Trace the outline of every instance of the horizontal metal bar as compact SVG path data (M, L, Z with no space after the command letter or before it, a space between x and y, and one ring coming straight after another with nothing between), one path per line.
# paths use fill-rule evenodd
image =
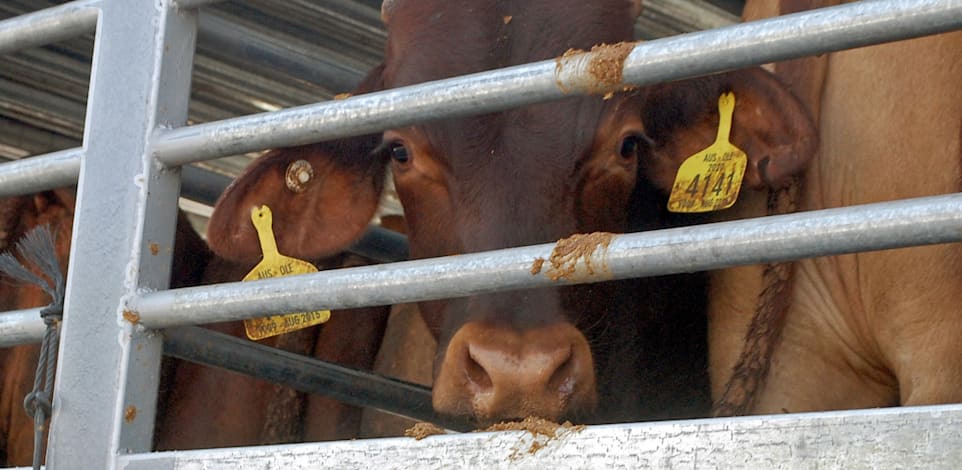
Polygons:
M0 312L0 348L23 344L38 343L42 338L45 327L44 323L40 315L40 308L28 309L4 312Z
M588 70L590 54L550 60L338 100L216 122L159 131L153 150L158 159L171 166L268 148L303 144L353 135L358 135L430 120L485 113L540 102L559 99L597 85ZM859 2L638 44L623 65L625 82L638 85L685 78L758 64L947 31L962 28L962 0L882 0L870 2Z
M76 185L79 177L83 149L79 147L0 164L0 197L5 197L26 194L68 186Z
M202 203L213 206L221 194L232 181L232 178L215 172L191 166L185 166L181 168L181 196Z
M384 263L401 261L407 259L408 255L407 237L394 231L371 225L365 233L348 251L373 261ZM37 343L41 340L44 326L39 314L40 308L5 312L0 312L0 347ZM206 174L193 176L189 183L185 171L183 183L186 191L189 184L198 184L194 177L203 178L214 173L197 170ZM205 197L202 190L194 191L194 197L200 196ZM6 189L0 182L0 190Z
M501 290L529 288L696 271L817 256L949 242L962 240L962 193L897 201L614 236L606 249L597 249L591 259L592 267L605 266L589 274L579 262L580 270L572 279L555 281L546 261L538 275L531 274L535 261L549 259L555 244L547 244L455 256L328 271L301 276L145 293L131 299L127 307L139 314L142 325L152 328L242 319L274 313L351 308L457 297Z
M397 232L377 226L369 226L367 230L359 240L347 250L348 251L373 261L384 263L396 262L408 259L408 241L406 236Z
M293 388L302 392L323 395L354 406L369 407L408 418L435 423L450 429L470 430L466 424L441 417L434 412L431 401L431 388L326 362L265 346L250 341L198 327L179 327L164 330L164 353L176 358L250 375Z
M9 162L0 163L0 198L26 194L63 187L77 185L83 149L78 147L71 149ZM407 240L405 236L392 231L372 226L348 251L378 262L391 262L407 259ZM221 193L232 182L230 178L213 172L186 165L182 170L182 196L209 205L213 205Z
M127 469L218 470L241 468L252 470L284 469L295 470L323 467L343 469L402 468L509 468L513 469L576 468L632 469L639 468L709 468L744 469L767 468L800 469L823 468L954 468L962 459L962 405L939 406L766 416L740 418L592 426L581 429L559 429L553 438L524 431L433 436L419 441L408 438L378 439L259 447L122 455L119 466Z
M100 0L74 1L61 6L52 7L36 12L5 20L0 22L0 55L6 54L31 47L36 47L68 39L94 31L99 13L95 6Z
M312 54L306 50L287 47L279 40L268 35L234 23L214 14L201 12L198 19L198 43L202 49L218 56L229 56L234 60L238 60L257 65L275 72L285 73L311 83L322 84L328 89L335 91L345 91L354 89L363 77L365 71L358 71L316 53Z
M176 8L183 9L192 8L196 8L217 3L223 2L225 0L173 0L172 4Z

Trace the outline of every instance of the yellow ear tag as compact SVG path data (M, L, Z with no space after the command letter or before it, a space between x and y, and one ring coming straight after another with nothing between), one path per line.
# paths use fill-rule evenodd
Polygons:
M672 212L693 213L722 210L731 207L737 199L747 163L747 154L729 142L729 138L735 101L734 93L725 93L720 96L718 105L720 117L716 141L705 149L686 159L678 170L668 203L668 210Z
M243 281L247 281L298 274L317 272L316 267L310 263L297 259L281 255L278 251L272 227L272 212L268 206L264 205L252 209L251 218L258 235L263 255L263 259L244 277ZM269 316L262 318L244 320L245 329L248 337L253 340L257 340L305 328L328 321L330 317L330 310Z

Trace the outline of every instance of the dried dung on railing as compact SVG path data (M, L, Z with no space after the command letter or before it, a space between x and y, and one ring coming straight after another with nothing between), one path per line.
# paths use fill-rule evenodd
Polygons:
M599 274L607 273L608 269L605 259L608 247L615 235L607 232L596 232L588 234L576 234L557 242L550 256L549 261L551 265L547 275L553 282L561 279L574 280L579 278L577 267L580 261L584 268L585 276L590 277ZM602 254L602 264L600 268L600 272L596 272L596 266L592 266L591 257L599 248ZM538 263L538 273L542 265ZM531 272L535 273L534 265Z
M542 436L548 438L544 440L534 440L531 445L527 450L528 454L533 454L542 448L546 446L547 442L558 437L557 433L559 429L564 429L572 431L580 431L586 427L583 425L573 425L569 420L561 424L537 417L528 417L521 421L508 421L495 424L483 429L477 430L476 432L510 431L515 430L527 431L535 437ZM519 457L514 454L513 458Z
M405 431L404 434L407 437L411 437L416 440L420 440L433 435L447 434L444 429L432 423L424 422L419 422Z

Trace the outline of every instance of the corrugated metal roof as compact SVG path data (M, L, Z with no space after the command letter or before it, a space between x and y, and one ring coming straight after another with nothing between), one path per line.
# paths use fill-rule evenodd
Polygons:
M203 8L199 20L198 44L194 67L189 116L193 124L294 106L330 99L334 94L352 89L366 71L381 60L385 33L380 21L380 0L240 0L214 4ZM18 158L78 146L82 135L92 47L92 33L84 37L0 57L0 157ZM735 23L743 0L649 0L636 26L637 38L648 39ZM0 4L0 20L67 2L50 0L3 0ZM250 161L251 155L230 157L199 165L226 175L234 175Z

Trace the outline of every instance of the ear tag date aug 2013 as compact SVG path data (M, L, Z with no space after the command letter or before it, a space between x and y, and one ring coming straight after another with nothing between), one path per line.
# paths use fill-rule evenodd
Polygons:
M249 281L282 276L317 272L317 268L309 262L281 255L278 251L272 227L272 212L268 206L264 205L251 209L251 220L257 232L261 247L263 259L244 277L243 281ZM285 314L245 320L244 324L248 339L257 340L305 328L326 322L330 317L330 310L321 310L312 312Z
M718 130L715 142L708 147L686 159L680 167L676 176L668 203L668 210L672 212L687 213L696 213L722 210L731 207L737 199L747 163L747 156L745 152L730 143L729 139L735 102L734 93L725 93L720 95L718 105L720 117Z

